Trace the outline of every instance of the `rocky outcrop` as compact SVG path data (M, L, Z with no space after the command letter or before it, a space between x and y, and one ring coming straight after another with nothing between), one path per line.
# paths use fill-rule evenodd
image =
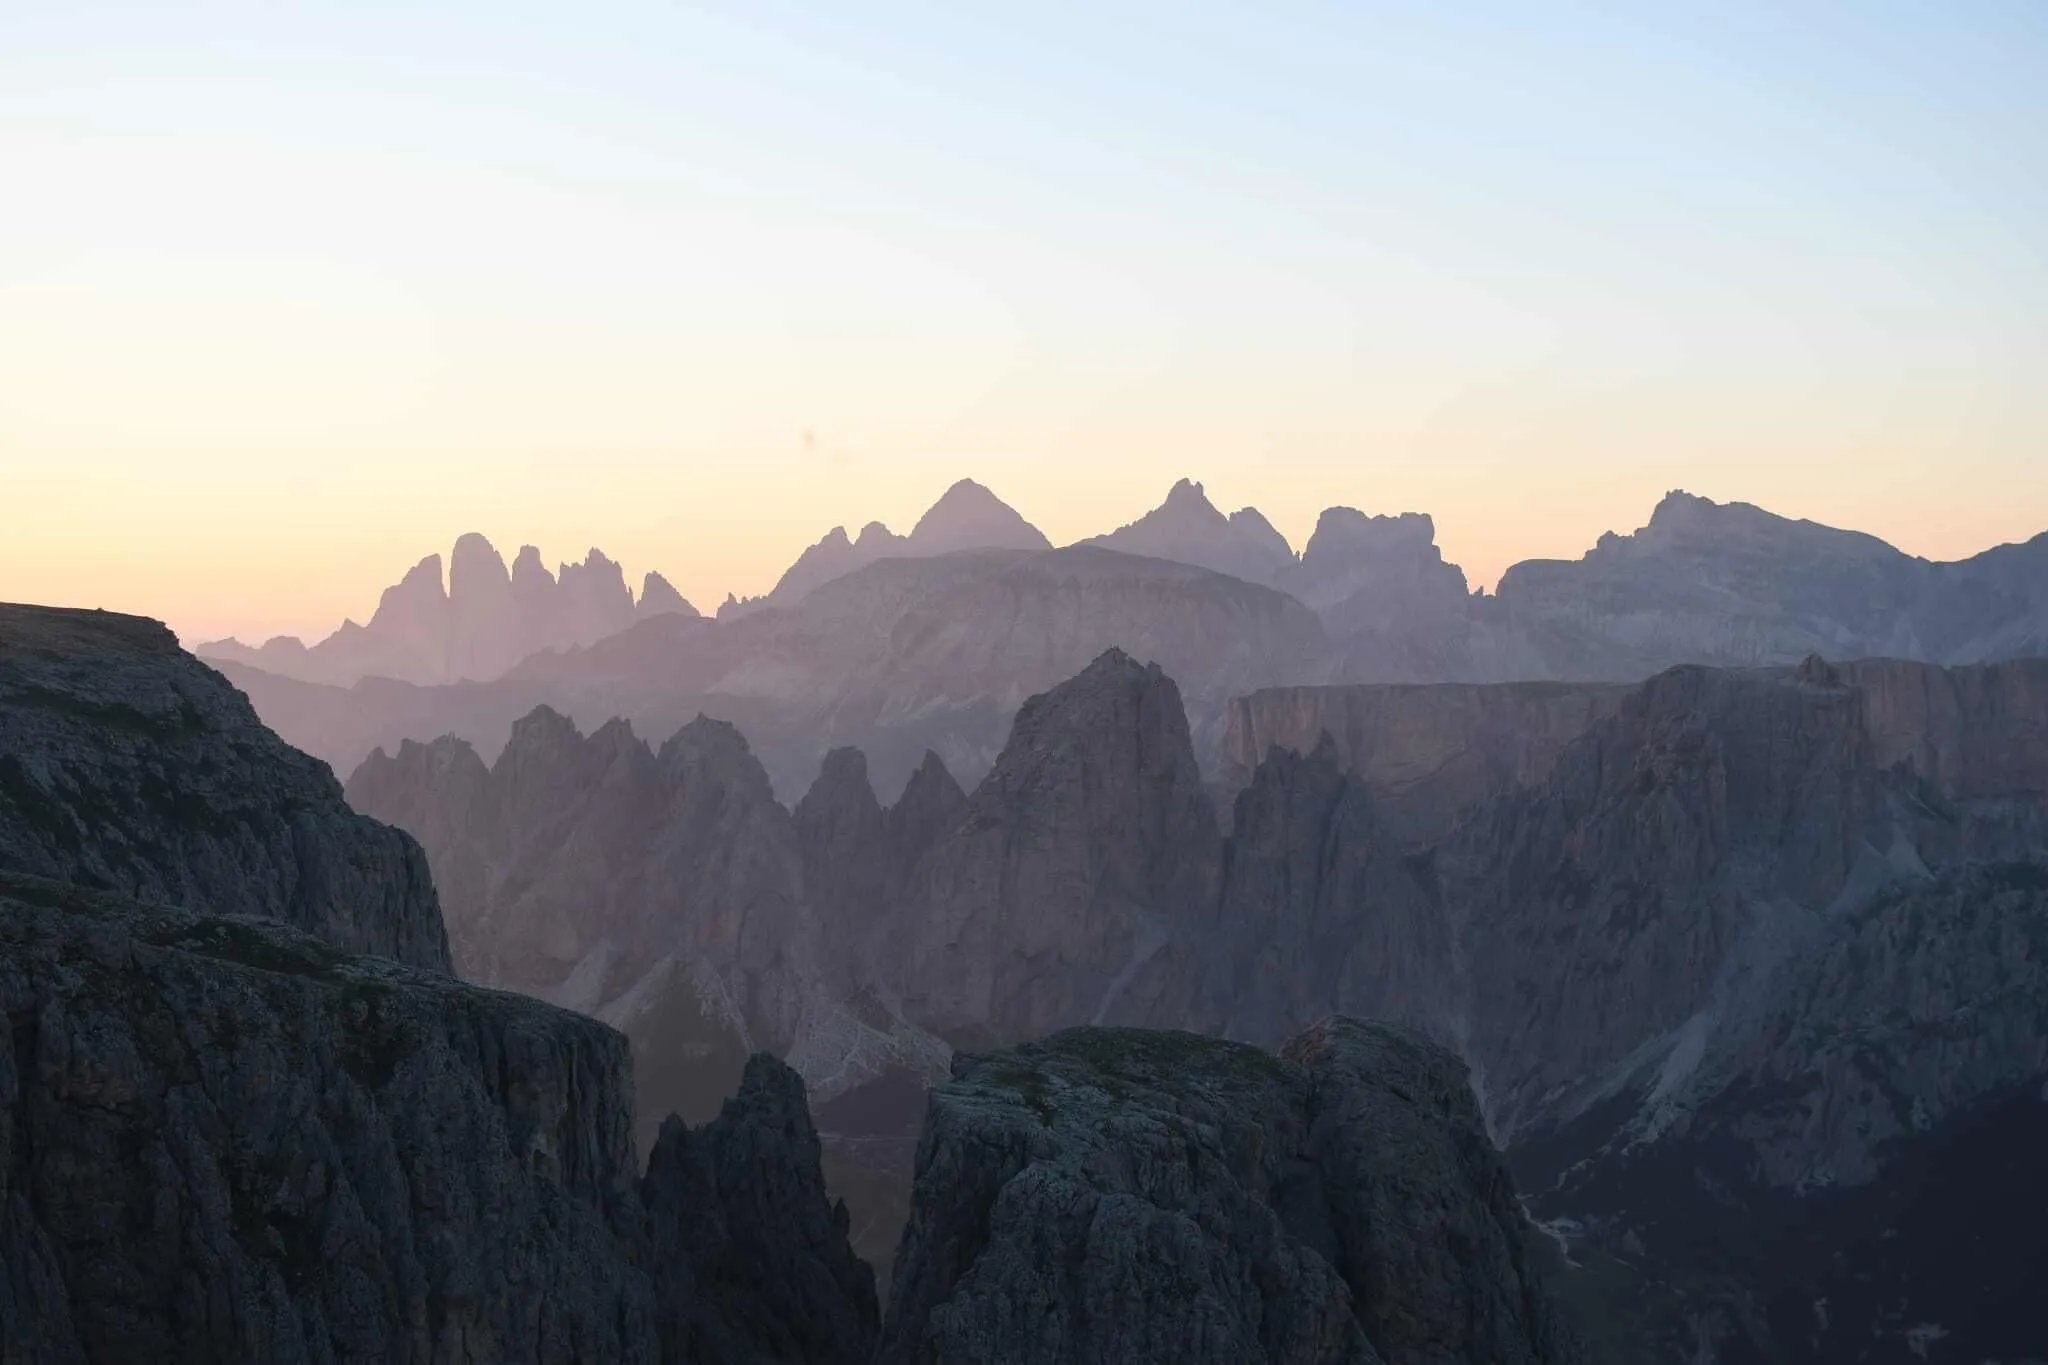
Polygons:
M1001 1053L957 1058L952 1080L935 1091L919 1152L912 1219L901 1246L880 1357L894 1361L996 1360L1053 1363L1183 1361L1497 1363L1572 1361L1579 1357L1538 1270L1540 1250L1453 1056L1409 1033L1339 1018L1295 1038L1278 1058L1250 1047L1179 1033L1083 1028Z
M0 878L0 1103L1 1303L10 1360L656 1360L651 1284L628 1254L638 1232L624 1041L598 1024L439 976L339 954L319 941L261 921L150 910L82 887Z
M0 1359L27 1364L146 1360L646 1362L836 1362L868 1359L877 1322L872 1280L847 1246L847 1210L828 1204L801 1080L767 1056L749 1063L739 1098L700 1132L672 1123L642 1178L636 1168L627 1041L600 1023L450 977L439 918L410 840L337 807L331 777L259 730L218 677L177 652L159 624L92 613L0 607L0 749L14 762L0 813L0 1258ZM345 950L380 923L363 910L410 902L435 950L424 967ZM443 776L456 788L477 774L452 760ZM323 874L324 859L348 863L354 882ZM300 860L282 868L269 856L282 845ZM19 872L23 864L97 885ZM176 903L143 904L104 885Z
M580 564L564 564L550 574L533 546L523 546L510 571L496 549L482 535L467 533L455 543L444 591L441 556L428 555L385 593L367 627L347 621L331 636L309 648L296 639L279 636L254 649L231 639L202 643L198 651L209 660L258 667L298 681L350 686L367 677L429 685L496 678L533 652L581 647L625 629L641 618L670 614L694 617L698 614L659 574L648 574L637 606L619 565L594 548Z
M90 886L155 903L278 919L345 950L387 956L415 966L445 971L450 958L426 862L411 839L352 812L325 766L287 747L260 723L246 700L215 673L179 650L172 633L156 622L98 612L0 604L0 868Z
M376 959L351 957L277 924L146 907L83 888L0 873L0 1350L21 1362L248 1359L269 1361L828 1362L866 1360L876 1318L873 1287L844 1244L845 1212L827 1205L799 1080L763 1056L735 1107L699 1133L674 1126L637 1183L625 1040L593 1020Z
M1155 959L1208 914L1215 888L1216 827L1194 758L1178 690L1162 670L1111 649L1075 678L1023 705L1001 759L971 796L961 826L927 856L904 912L889 928L892 960L879 965L914 1019L954 1040L1030 1038L1074 1021L1143 1017L1163 1006L1147 996L1158 981Z
M868 1365L879 1327L874 1272L849 1249L847 1207L826 1204L819 1181L820 1149L801 1080L786 1067L759 1053L749 1061L739 1088L715 1122L695 1131L673 1117L662 1128L642 1191L652 1230L650 1253L665 1360L709 1360L783 1365Z
M1389 837L1379 789L1340 763L1334 742L1309 755L1270 755L1241 796L1225 862L1223 915L1204 1023L1266 1041L1321 1009L1403 1018L1455 1046L1473 1066L1486 1117L1582 1270L1570 1283L1612 1330L1603 1348L1615 1359L1849 1360L1876 1338L1904 1357L1920 1324L1971 1340L1969 1360L2040 1353L2002 1276L1918 1190L1941 1188L1978 1212L1978 1245L2034 1246L1954 1153L2009 1151L2038 1127L2020 1100L2048 1083L2037 983L2048 851L2048 755L2041 750L2048 666L2036 660L1954 670L1894 662L1831 666L1814 659L1792 670L1675 669L1633 689L1557 756L1544 777L1468 809L1423 847ZM1930 1231L1927 1251L1881 1245L1885 1220L1912 1208Z
M1328 735L1338 764L1370 786L1382 817L1407 841L1427 841L1443 835L1457 814L1520 787L1541 784L1565 748L1616 707L1628 689L1618 684L1524 683L1485 685L1447 683L1427 685L1361 685L1264 689L1231 701L1226 722L1221 779L1233 791L1249 782L1254 770L1275 749L1309 753Z
M1255 583L1273 585L1297 564L1297 557L1286 541L1256 509L1245 507L1227 517L1210 502L1200 484L1183 478L1173 486L1160 506L1116 531L1081 542L1127 553L1187 563Z

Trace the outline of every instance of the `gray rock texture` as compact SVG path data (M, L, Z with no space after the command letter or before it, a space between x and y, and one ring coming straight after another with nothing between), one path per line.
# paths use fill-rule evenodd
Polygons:
M910 895L887 931L890 960L877 963L912 1019L950 1039L1010 1041L1042 1034L1071 1022L1154 1016L1172 1009L1151 992L1171 985L1159 955L1210 913L1215 893L1217 826L1193 756L1178 689L1160 668L1111 649L1073 679L1025 703L1000 760L971 796L961 825L926 856Z
M893 1361L1074 1362L1488 1362L1493 1365L1578 1359L1536 1267L1540 1241L1522 1214L1499 1156L1486 1139L1456 1057L1410 1033L1349 1020L1329 1020L1290 1043L1283 1056L1189 1034L1089 1028L997 1053L957 1058L952 1080L935 1091L920 1151L912 1219L900 1249L880 1358Z
M1411 843L1425 843L1442 835L1461 812L1520 787L1541 784L1564 749L1618 705L1630 688L1624 684L1506 683L1364 684L1263 689L1232 700L1227 717L1219 778L1232 792L1249 783L1256 768L1276 749L1310 753L1328 735L1340 766L1370 786L1379 815Z
M653 1270L665 1360L755 1362L761 1365L866 1365L872 1356L879 1323L874 1272L849 1249L847 1208L824 1200L819 1177L821 1152L802 1083L792 1070L758 1053L748 1062L741 1086L715 1121L696 1131L671 1117L661 1131L642 1190L653 1233L648 1261Z
M0 868L97 887L146 901L282 920L348 951L387 956L422 968L447 969L448 949L427 864L411 838L352 812L326 766L288 747L260 722L246 699L216 673L182 652L170 632L156 622L106 613L0 604Z
M672 1123L643 1176L636 1168L628 1042L602 1023L449 976L439 917L410 839L340 808L331 775L263 733L217 676L175 651L161 626L127 617L0 607L0 750L16 775L0 813L0 1231L0 1359L15 1364L152 1361L844 1362L868 1358L878 1319L872 1278L847 1246L847 1210L828 1204L801 1079L765 1055L748 1064L739 1098L699 1132ZM370 907L414 908L437 950L423 966L355 951ZM322 857L349 867L356 881L320 880Z

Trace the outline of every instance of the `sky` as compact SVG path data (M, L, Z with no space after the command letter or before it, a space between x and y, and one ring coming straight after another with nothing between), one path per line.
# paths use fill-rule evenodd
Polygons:
M1444 552L1484 585L1521 557L1573 557L1677 488L1876 533L1914 553L1953 559L2048 526L2048 5L2017 3L1296 4L586 3L208 3L0 0L0 597L145 612L193 639L324 633L464 530L568 560L597 544L637 574L658 568L700 606L760 590L831 525L909 524L955 478L978 478L1062 543L1133 520L1185 474L1227 509L1255 503L1299 546L1324 505L1433 513Z

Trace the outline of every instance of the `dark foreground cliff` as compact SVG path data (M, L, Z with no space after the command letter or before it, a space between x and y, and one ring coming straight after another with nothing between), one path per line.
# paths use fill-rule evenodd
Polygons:
M450 956L425 859L410 838L350 811L328 767L288 746L260 722L247 699L215 672L180 650L171 631L155 621L115 614L0 603L0 867L87 885L152 902L284 920L339 947L446 971Z
M422 855L408 836L346 811L332 776L261 729L233 689L175 648L161 625L103 614L0 606L0 1109L0 1363L30 1365L100 1362L707 1362L848 1365L870 1359L878 1318L872 1275L849 1250L845 1209L827 1202L801 1079L778 1061L754 1057L721 1115L696 1131L672 1123L643 1175L635 1153L633 1083L625 1038L603 1024L536 1001L461 983L445 972L446 940Z
M0 873L0 1358L9 1361L864 1361L875 1314L872 1282L846 1248L844 1214L827 1206L799 1080L778 1063L758 1058L727 1113L698 1133L672 1132L641 1182L632 1143L631 1077L623 1038L594 1020L376 959L345 955L281 925L148 907L75 886ZM790 1211L764 1222L761 1206Z
M1535 1265L1543 1244L1522 1214L1499 1156L1486 1137L1461 1064L1447 1051L1401 1029L1331 1018L1290 1042L1278 1057L1248 1046L1173 1032L1082 1028L1003 1052L957 1058L952 1081L935 1090L920 1150L912 1218L901 1246L880 1359L1080 1365L1084 1362L1387 1362L1392 1365L1542 1365L1579 1359Z

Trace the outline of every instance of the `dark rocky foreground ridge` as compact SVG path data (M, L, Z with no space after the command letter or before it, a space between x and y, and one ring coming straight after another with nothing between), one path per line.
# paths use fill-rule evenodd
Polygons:
M632 1080L624 1038L595 1021L450 977L438 908L416 844L342 807L331 774L261 731L239 696L149 622L94 613L0 606L0 753L13 777L0 818L0 1361L23 1365L83 1361L866 1361L878 1319L872 1274L847 1247L845 1209L827 1204L800 1078L765 1055L748 1063L736 1097L702 1130L670 1125L642 1175L633 1144Z
M153 621L110 614L0 605L0 867L117 892L142 901L283 920L343 950L374 954L445 972L449 953L426 863L413 841L350 810L326 766L285 745L257 718L246 697L181 651L170 631Z
M1169 1031L1081 1028L1000 1053L960 1056L950 1081L936 1090L918 1157L915 1209L900 1250L881 1359L904 1362L1001 1360L1021 1364L1184 1361L1552 1365L1581 1358L1537 1267L1549 1248L1524 1215L1454 1055L1403 1030L1333 1018L1290 1042L1278 1057L1245 1045Z
M404 905L439 933L433 890L422 880L396 901L377 892L419 854L405 837L328 805L298 813L299 864L256 837L258 875L232 899L233 836L209 825L203 794L164 810L138 799L132 785L161 779L177 792L255 741L226 725L186 725L175 746L107 742L121 761L81 770L99 745L91 722L134 729L99 691L58 686L65 678L119 677L123 696L231 694L204 668L128 619L0 606L0 670L36 681L0 695L9 755L42 784L0 814L0 1357L9 1365L97 1361L746 1362L1223 1360L1449 1362L1570 1359L1529 1261L1533 1243L1454 1059L1410 1036L1335 1022L1278 1061L1239 1046L1129 1031L1091 1034L982 1060L939 1098L905 1264L916 1270L878 1355L875 1280L848 1245L848 1211L824 1197L818 1141L798 1074L765 1054L751 1057L717 1118L697 1129L671 1118L637 1170L627 1041L600 1022L355 947L365 922L289 896L333 842L356 838L367 903ZM1024 1243L990 1241L969 1257L988 1169L975 1151L1000 1136L956 1104L996 1076L1045 1121L1015 1192L1062 1172L1099 1181L1097 1205L1128 1205L1102 1228L1121 1252L1062 1272L1054 1317L1009 1315L989 1279ZM1119 1229L1170 1233L1209 1208L1265 1232L1242 1244L1227 1226L1181 1240L1215 1275L1199 1282ZM143 883L109 888L42 875L49 834L61 828L77 875L104 882L145 835L188 859L153 858ZM242 764L239 821L260 834L266 795L294 798L308 769ZM1052 1205L995 1220L1003 1236L1071 1245L1080 1225ZM948 794L934 781L896 823L942 826ZM1220 1102L1215 1083L1239 1071L1261 1080ZM1164 1200L1147 1216L1127 1199Z

